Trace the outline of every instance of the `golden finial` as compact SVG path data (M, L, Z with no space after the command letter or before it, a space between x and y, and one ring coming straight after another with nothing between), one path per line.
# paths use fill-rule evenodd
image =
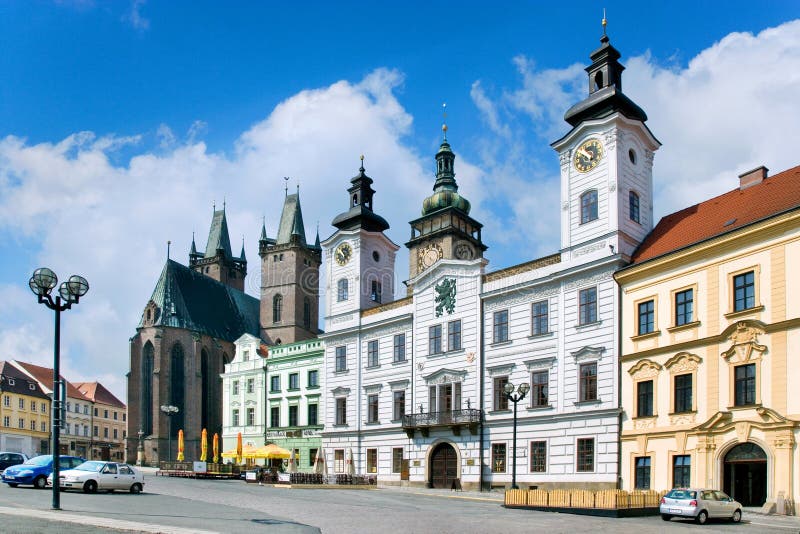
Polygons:
M607 20L606 17L606 10L607 9L603 8L603 16L601 24L602 24L603 30L603 34L605 37L606 33Z
M359 171L364 172L364 161L365 157L362 153L360 156L360 160L361 164L359 170Z
M446 141L446 137L448 128L446 122L447 117L446 108L447 104L443 103L442 105L443 109L443 123L442 127L443 135L443 140Z

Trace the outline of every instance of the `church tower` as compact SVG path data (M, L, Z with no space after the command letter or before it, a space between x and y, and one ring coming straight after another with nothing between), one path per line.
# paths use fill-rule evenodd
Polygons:
M204 254L198 253L193 236L189 259L190 268L230 287L244 291L244 280L247 273L247 263L244 252L244 245L239 258L232 255L229 233L226 219L225 206L221 211L214 210L206 248Z
M455 156L446 138L447 124L442 126L443 140L436 155L436 179L433 189L434 193L423 201L422 217L410 222L411 228L411 239L406 244L410 251L409 279L412 279L442 258L469 260L481 257L487 248L481 241L481 224L469 216L470 202L458 193L458 186L455 179L454 162Z
M267 238L266 227L262 225L259 247L262 273L260 313L261 337L270 344L282 344L314 338L318 335L319 299L319 269L321 262L321 251L318 234L315 245L307 244L298 188L297 194L286 194L276 238Z
M561 245L562 262L596 250L608 248L612 254L619 254L627 261L635 249L653 227L653 189L652 170L654 153L661 145L645 124L647 117L644 111L622 92L622 73L625 67L619 63L620 54L611 44L606 32L604 18L601 45L590 56L592 63L585 69L588 75L588 96L569 109L564 118L572 127L569 133L551 145L559 154L561 171Z

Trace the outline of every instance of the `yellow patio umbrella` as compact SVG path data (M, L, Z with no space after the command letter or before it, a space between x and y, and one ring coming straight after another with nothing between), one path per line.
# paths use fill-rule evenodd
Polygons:
M184 461L184 433L181 428L178 432L178 448L177 461Z
M215 433L213 437L213 461L214 463L218 463L220 458L219 453L219 437L218 433Z
M241 464L242 462L242 435L240 431L237 435L237 443L236 448L237 456L236 454L237 463Z
M257 454L256 458L273 459L286 459L290 458L291 454L289 450L282 448L274 444L269 444L259 448L255 450Z
M201 434L201 450L200 461L204 462L207 461L208 446L207 439L207 430L203 427Z

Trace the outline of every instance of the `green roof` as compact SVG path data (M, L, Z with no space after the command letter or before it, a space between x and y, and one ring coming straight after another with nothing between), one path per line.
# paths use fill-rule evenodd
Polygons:
M292 236L297 234L299 243L306 247L306 237L299 198L299 194L292 194L286 196L279 224L276 242L279 245L288 244L292 242Z
M226 258L233 258L226 218L224 209L220 211L214 211L208 239L204 257L209 258L216 256L219 249L223 250Z
M204 333L212 337L232 342L246 332L258 337L260 332L259 315L259 300L238 290L225 285L172 260L167 260L151 297L158 309L153 325L186 329ZM144 326L143 320L139 323L139 328Z

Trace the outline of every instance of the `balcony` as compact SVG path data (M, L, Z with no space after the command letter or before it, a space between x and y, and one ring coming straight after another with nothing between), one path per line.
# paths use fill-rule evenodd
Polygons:
M454 435L461 435L461 428L467 428L471 434L476 435L478 430L478 425L482 419L482 411L477 409L465 409L440 412L418 413L403 416L403 429L407 432L408 437L413 438L415 431L419 430L423 437L427 437L431 428L449 428L453 431Z

